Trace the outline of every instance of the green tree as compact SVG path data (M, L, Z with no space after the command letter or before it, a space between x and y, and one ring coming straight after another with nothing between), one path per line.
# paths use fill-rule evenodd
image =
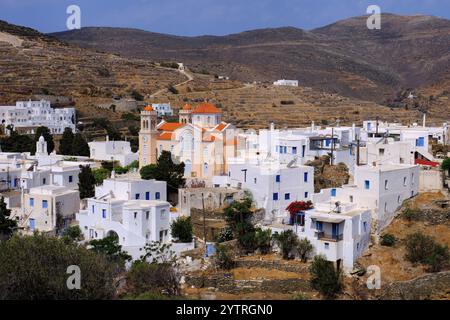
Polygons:
M20 135L15 131L11 131L11 133L9 136L3 137L0 140L1 147L3 152L29 152L33 149L34 140L27 135Z
M83 166L79 165L81 170L79 174L79 180L78 184L80 196L81 199L89 198L94 196L95 194L95 187L96 181L91 169L89 165Z
M81 133L76 133L74 136L72 146L72 155L79 156L86 156L86 157L90 156L90 151L88 143L86 141Z
M76 226L72 226L68 228L65 230L64 231L62 235L62 240L63 238L64 242L69 243L77 242L83 240L83 235L82 231L78 225Z
M141 178L147 180L154 179L167 182L167 193L178 193L178 188L184 187L185 183L184 173L185 165L184 163L177 164L173 162L171 153L167 151L163 151L158 159L156 164L154 164L142 167L140 171Z
M131 260L131 256L126 252L122 251L122 247L119 243L119 239L113 236L109 236L102 239L96 239L89 242L90 248L93 251L99 254L103 254L108 260L116 265L116 271L124 270L125 262Z
M102 256L88 250L84 247L71 243L65 243L62 239L35 233L33 236L14 236L8 241L0 242L0 300L92 300L111 299L115 297L115 289L112 269L112 265ZM81 285L79 290L70 290L67 285L68 277L72 275L67 273L69 266L79 266L81 276Z
M314 289L318 290L319 292L327 298L334 298L342 289L342 272L335 268L332 262L325 260L327 259L323 256L320 255L315 257L311 265L309 270L311 275L311 283Z
M447 171L450 176L450 158L446 158L442 163L441 166L442 170Z
M92 170L93 176L94 174L95 184L97 185L101 185L105 179L109 178L110 174L110 171L106 169L102 168L100 168Z
M74 135L71 128L65 128L62 137L60 141L59 150L59 154L64 155L74 155L73 152L73 145Z
M313 246L309 240L305 238L303 238L298 241L296 250L300 257L302 262L307 262L308 257L309 255L313 250Z
M171 234L173 238L177 238L180 242L185 243L192 242L193 236L193 227L191 219L191 217L179 217L172 223L171 228Z
M292 231L294 230L286 230L282 232L274 235L274 239L281 251L283 259L290 259L294 258L295 254L295 250L297 249L298 241L299 241L297 235Z
M262 253L260 254L266 254L270 252L272 247L272 233L271 229L261 230L263 229L257 228L255 231L255 245L258 250Z
M241 248L248 252L253 252L256 248L255 229L252 221L253 217L252 204L252 197L248 194L240 201L234 201L228 206L224 210L224 215L228 226L232 231L235 237L236 237Z
M10 238L14 232L14 231L17 226L17 221L10 218L11 210L7 208L7 206L4 200L4 199L3 195L0 199L0 240L6 240Z
M228 270L232 269L235 265L235 262L230 251L225 245L217 244L216 245L216 252L214 258L214 262L215 266L219 269Z
M55 146L52 135L49 128L45 126L41 126L36 129L36 132L34 138L34 142L31 147L31 153L35 155L36 149L36 144L42 135L47 143L47 152L50 153L54 151Z

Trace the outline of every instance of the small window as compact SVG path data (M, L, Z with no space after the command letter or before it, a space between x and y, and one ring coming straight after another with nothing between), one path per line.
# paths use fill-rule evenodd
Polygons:
M273 200L276 201L278 200L278 193L273 193Z
M146 192L145 194L145 198L146 200L150 200L150 192Z
M257 178L254 178L254 184L258 183L257 182Z
M44 179L41 181L43 181L43 185L47 184L46 183L46 178L42 178Z
M105 220L106 218L106 209L102 209L102 216Z
M290 193L285 193L285 200L290 200Z
M276 175L276 182L280 182L281 180L281 176L280 175Z
M297 154L297 147L292 147L292 154Z
M42 203L42 208L48 208L48 201L47 200L43 200Z
M140 194L138 193L136 194L135 195L135 199L138 200L139 200L140 196Z
M324 247L327 251L329 248L329 243L324 243Z
M407 186L407 179L405 176L403 179L403 185L406 186Z
M72 183L73 181L73 176L69 176L69 183Z
M331 190L331 195L332 197L336 197L336 192L338 191L334 188L332 189Z
M158 200L160 199L160 192L156 192L155 195L155 199Z
M367 222L364 221L363 224L363 228L364 232L367 232Z
M304 175L304 182L308 182L308 172L305 172Z
M150 220L149 219L150 212L148 211L146 211L146 220Z
M365 189L369 190L370 188L370 181L369 180L365 180Z
M91 207L91 212L94 213L95 213L95 207L93 204Z
M357 243L357 251L359 251L359 243Z
M30 207L34 207L34 198L30 198L29 201L29 205Z
M322 221L316 221L316 227L317 231L322 231L323 225Z
M388 189L389 184L388 186L388 180L385 180L385 190L389 190Z
M305 192L304 194L304 198L307 199L309 195L309 192Z
M400 205L401 200L401 196L399 195L397 200Z
M137 217L137 212L134 212L134 218L136 221Z
M385 152L385 149L381 148L379 150L379 156L384 156Z
M352 203L353 203L354 197L353 199L353 195L350 195L349 198L349 202Z

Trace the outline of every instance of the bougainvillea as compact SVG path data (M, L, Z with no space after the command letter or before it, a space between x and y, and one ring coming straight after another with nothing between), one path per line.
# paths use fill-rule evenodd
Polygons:
M308 202L302 201L295 201L289 204L289 205L286 209L290 214L290 222L295 221L295 215L299 213L300 212L308 210L313 208L313 205L311 201L306 201Z

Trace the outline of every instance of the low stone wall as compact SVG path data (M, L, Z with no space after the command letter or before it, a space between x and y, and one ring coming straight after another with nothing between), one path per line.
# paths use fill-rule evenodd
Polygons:
M193 286L197 288L214 288L222 292L233 294L245 293L259 291L269 291L275 293L290 293L298 291L307 291L311 290L310 282L308 280L298 279L278 279L256 280L234 280L230 274L222 273L221 274L207 275L191 275L186 277L185 281L188 286Z
M280 261L274 260L273 261L267 260L236 260L236 267L251 268L259 268L274 269L282 271L290 272L303 273L308 273L309 265L305 264L289 264L284 261Z

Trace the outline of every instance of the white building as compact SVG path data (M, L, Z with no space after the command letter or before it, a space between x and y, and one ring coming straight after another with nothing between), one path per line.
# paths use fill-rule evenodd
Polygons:
M165 243L170 242L170 228L171 218L170 205L166 200L166 182L151 180L147 180L119 177L104 180L103 186L96 187L95 197L87 199L86 209L80 211L76 216L86 240L99 239L109 236L118 236L119 244L136 259L142 254L141 250L148 242L157 241Z
M139 159L138 153L132 153L131 148L130 142L126 141L109 141L107 138L107 141L94 141L88 143L90 150L90 158L95 160L104 161L118 161L121 166L126 166Z
M55 230L58 224L60 228L68 227L75 218L75 214L79 211L80 203L79 192L60 186L46 185L38 187L31 188L28 193L24 194L24 198L22 206L22 213L20 217L19 224L24 227L26 231L32 232L36 230L43 232L49 232Z
M166 116L173 116L173 110L170 103L160 103L158 104L152 104L153 109L156 111L159 117Z
M226 187L228 185L232 187L242 188L251 192L257 207L265 209L266 214L265 219L267 222L280 221L286 218L286 209L289 204L294 201L306 201L311 200L314 192L314 167L295 165L289 167L276 161L267 161L259 163L250 163L236 159L233 163L229 158L229 169L228 176L225 180L222 176L213 177L213 184Z
M70 128L74 133L76 129L76 112L75 108L63 108L55 109L50 106L50 102L45 100L37 101L33 101L18 101L15 106L0 106L0 121L5 130L8 125L15 127L14 129L21 133L28 134L34 134L38 126L47 126L52 134L62 134L66 127ZM10 132L6 130L8 134Z
M406 165L383 164L375 166L369 165L356 167L355 172L354 183L350 185L345 185L340 188L323 189L319 194L315 194L313 198L313 203L330 203L330 207L334 207L336 202L345 203L355 203L358 209L370 209L372 212L372 231L380 234L381 230L388 226L394 217L395 213L406 200L417 195L419 190L419 166L411 165Z
M273 85L278 86L291 86L298 87L298 80L288 80L282 79L274 82Z

